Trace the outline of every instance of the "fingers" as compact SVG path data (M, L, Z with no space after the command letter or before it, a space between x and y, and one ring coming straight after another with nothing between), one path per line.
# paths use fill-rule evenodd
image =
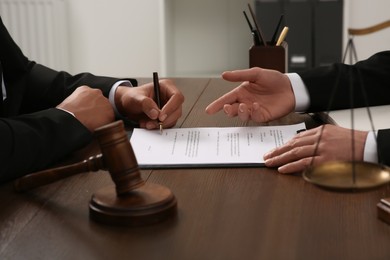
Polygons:
M227 71L222 73L222 78L228 81L235 82L244 82L236 88L220 97L207 106L205 110L207 114L211 115L216 113L223 108L225 104L233 104L238 101L240 94L242 97L243 93L239 94L242 88L248 85L248 81L253 83L257 79L261 70L260 68L251 68L251 69L231 71Z
M142 112L149 118L153 120L157 120L160 114L160 110L154 100L150 98L146 97L144 97L141 103L142 108Z
M250 120L254 118L254 113L256 113L259 108L258 102L257 104L256 102L250 105L243 103L224 104L223 106L223 110L225 114L229 117L233 117L238 116L241 121L246 121Z
M269 159L273 157L279 156L286 153L291 151L294 149L299 148L305 146L316 144L317 140L318 142L318 137L316 136L316 132L312 130L308 130L303 132L302 132L293 137L293 138L283 145L272 150L264 155L264 159Z
M184 101L184 99L183 95L175 94L171 96L170 96L168 100L162 108L158 118L159 118L159 120L163 122L167 120L168 118L175 117L177 120L182 114L182 105Z
M97 89L93 89L87 86L80 86L70 95L56 107L70 112L74 114L77 119L87 128L92 132L97 128L104 125L114 121L114 112L112 107L108 99L104 97L101 90Z
M222 78L228 81L235 82L244 82L240 86L222 96L214 101L206 107L205 111L209 114L215 114L223 108L225 104L232 104L238 101L239 93L239 89L246 85L248 85L248 81L253 82L257 80L261 71L261 68L251 68L251 69L231 71L227 71L222 73Z
M282 166L278 168L278 172L282 174L293 174L295 173L304 171L306 169L313 163L317 164L320 163L320 157L314 156L316 157L308 157L295 161L289 163Z
M234 117L238 115L238 108L239 104L237 103L231 105L230 104L226 104L223 106L223 110L225 114L229 117Z
M205 110L207 114L215 114L223 108L225 104L233 104L243 100L244 99L253 99L253 93L248 92L246 89L251 84L247 81L253 82L259 76L257 75L261 69L259 68L251 68L253 69L225 72L221 76L226 80L237 82L243 82L239 86L227 93L217 99L208 105Z
M296 147L292 149L278 155L273 156L269 158L265 161L266 166L271 167L277 167L283 165L306 158L314 156L315 148L315 144L311 144L313 145L307 145L299 147Z
M273 150L264 155L265 163L266 167L279 167L278 170L279 172L284 174L295 173L303 170L307 167L312 163L314 157L315 163L319 163L324 158L317 156L316 152L318 139L317 131L313 129L301 133L297 135L292 139L284 145Z
M174 126L182 114L182 105L184 101L184 97L182 93L178 90L172 81L164 79L165 80L160 80L160 92L162 104L164 104L160 110L152 98L144 96L140 103L142 107L142 112L149 118L141 117L139 120L140 126L149 129L154 129L159 127L158 121L162 122L164 127L168 128Z
M155 129L159 128L159 121L162 123L164 129L165 128L170 128L176 125L177 121L181 116L182 115L182 111L180 110L176 110L168 116L164 120L154 120L149 117L147 118L140 118L139 120L139 124L141 128L151 129Z
M222 74L222 78L228 81L235 82L241 82L246 81L253 82L257 80L262 69L258 68L250 68L252 69L239 70L231 71L227 71L223 73Z
M239 103L238 110L238 115L241 121L248 121L250 118L251 113L251 109L249 108L248 107L246 104L242 103L240 105Z
M252 104L254 97L253 93L247 91L246 89L249 83L248 82L244 82L237 87L214 101L206 107L205 111L209 114L214 114L224 108L225 113L230 116L231 114L238 115L238 109L241 104L245 104L249 107L252 107L255 102ZM227 105L231 105L230 111L226 111Z
M159 114L158 119L165 124L163 126L169 127L173 126L182 115L182 106L184 102L184 96L177 88L171 80L165 80L160 80L160 84L163 102L165 103L162 108Z
M206 113L211 115L216 113L221 110L224 106L226 104L234 104L237 100L237 94L236 90L232 90L214 101L206 107L205 112L206 110Z

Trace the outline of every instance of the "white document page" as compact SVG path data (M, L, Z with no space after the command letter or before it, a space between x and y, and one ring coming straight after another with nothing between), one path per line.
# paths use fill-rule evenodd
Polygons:
M306 128L304 123L294 125L272 126L238 127L212 127L190 128L178 128L164 129L162 134L157 130L149 130L137 128L133 131L130 141L140 168L174 168L197 167L217 167L240 166L244 167L264 165L263 155L267 152L274 148L282 145L292 138L299 131Z

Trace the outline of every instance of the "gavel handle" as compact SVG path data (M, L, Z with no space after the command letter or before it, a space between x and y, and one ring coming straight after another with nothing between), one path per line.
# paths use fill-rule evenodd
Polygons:
M92 156L86 160L73 164L41 171L26 175L18 179L14 183L14 187L16 191L21 192L54 182L80 173L91 171L97 171L104 168L104 164L102 154L97 154L99 155Z

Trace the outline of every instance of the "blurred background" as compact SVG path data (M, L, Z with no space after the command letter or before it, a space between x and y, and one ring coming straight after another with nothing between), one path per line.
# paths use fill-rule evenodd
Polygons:
M0 13L3 21L21 48L29 58L59 70L66 70L72 73L87 71L97 74L121 77L151 77L153 71L158 71L162 77L218 77L223 70L247 68L249 64L248 50L252 44L251 34L243 15L244 10L249 13L247 3L251 4L264 31L275 27L280 14L286 13L285 24L290 27L286 40L289 44L289 55L294 55L294 51L301 49L295 55L306 55L307 63L303 69L318 65L315 60L318 50L318 41L324 46L332 46L333 51L326 62L340 61L348 39L347 28L364 28L390 19L390 0L259 0L255 1L239 0L6 0L0 0ZM390 43L390 28L365 36L356 36L354 40L359 59L365 59L377 51L389 49ZM301 69L290 66L289 72ZM265 38L272 38L268 31Z

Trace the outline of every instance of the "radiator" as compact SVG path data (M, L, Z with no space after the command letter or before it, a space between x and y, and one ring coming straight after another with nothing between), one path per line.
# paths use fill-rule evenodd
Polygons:
M13 38L28 58L42 64L57 70L68 70L70 65L69 52L69 43L68 36L66 2L65 0L0 0L0 14L5 25Z

